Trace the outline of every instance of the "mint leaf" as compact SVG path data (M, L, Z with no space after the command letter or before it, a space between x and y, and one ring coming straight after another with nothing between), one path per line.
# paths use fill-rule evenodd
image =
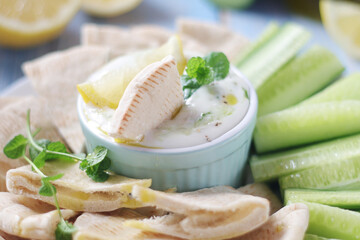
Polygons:
M72 234L77 230L75 226L72 224L62 219L58 225L57 226L56 231L55 229L55 234L56 240L72 240Z
M46 150L54 152L55 153L47 153L47 157L46 155L47 160L50 159L56 159L68 161L74 161L74 159L73 158L69 156L65 156L57 153L67 153L68 155L68 152L65 145L62 143L58 141L59 142L52 142L47 145Z
M104 160L108 152L108 151L105 147L101 146L97 146L93 151L93 152L87 155L86 160L88 162L88 166L90 167L95 165L99 163Z
M45 151L40 152L38 155L37 155L33 161L36 167L40 168L39 169L43 167L45 164L46 159L47 161L46 155L47 155Z
M55 186L51 183L50 182L50 181L54 181L63 177L64 174L58 174L58 175L46 177L41 178L41 181L42 185L39 190L39 194L43 196L53 196L56 194L56 190Z
M30 158L34 161L36 157L40 154L41 151L37 150L34 146L31 145L29 149L29 152ZM35 141L38 145L44 149L46 149L47 145L51 142L50 141L46 139L41 139L36 141Z
M86 169L86 173L93 181L98 182L104 182L109 178L109 174L105 172L105 170L109 169L111 165L111 161L109 158L105 158L103 161L93 166L89 167Z
M181 77L182 87L183 85L184 98L186 99L190 97L201 85L195 80L197 79L191 78L187 75L182 75Z
M4 153L8 158L15 159L19 158L24 155L28 141L22 134L16 136L11 140L10 140L4 148L3 151Z
M197 78L199 70L200 72L201 70L201 69L205 68L205 64L206 64L205 60L200 57L192 57L188 62L186 71L187 73L190 78Z
M219 80L223 79L228 75L230 67L230 63L225 54L221 52L211 52L210 54L204 57L204 59L207 65L213 69L214 75L215 80Z

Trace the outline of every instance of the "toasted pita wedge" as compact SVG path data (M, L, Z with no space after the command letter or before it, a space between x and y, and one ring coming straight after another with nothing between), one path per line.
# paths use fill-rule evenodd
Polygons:
M184 47L185 50L204 53L205 54L212 51L220 51L225 53L230 60L232 60L250 43L245 37L240 35L221 25L187 19L178 19L176 23L177 25L177 29L183 41Z
M61 134L67 141L69 146L73 152L81 152L84 139L78 119L76 108L76 101L78 94L76 89L76 85L86 80L88 76L108 61L109 57L109 49L104 47L85 46L71 48L67 50L48 54L38 59L28 62L23 65L23 70L28 78L30 79L32 84L39 95L45 98L51 107L52 118L55 124L59 129Z
M39 97L26 97L18 99L0 110L0 145L2 149L13 137L19 134L22 134L26 136L26 114L28 109L31 109L31 124L34 130L37 128L41 128L40 132L37 136L38 139L44 138L53 141L61 141L62 139L57 129L50 119L48 107L46 101ZM2 150L0 152L0 191L6 191L5 182L5 177L8 170L22 166L27 163L21 159L10 159L6 157Z
M223 239L242 235L251 231L261 225L268 219L269 211L269 204L266 199L249 195L245 195L229 187L217 187L199 190L194 192L182 193L165 193L137 186L133 188L132 196L145 205L154 206L174 213L163 216L150 219L138 220L129 220L124 224L147 231L165 234L181 238L190 239Z
M0 110L2 110L12 104L18 101L21 101L22 97L12 96L7 96L5 97L0 97Z
M51 239L55 239L55 234L54 234L56 227L60 220L58 213L53 206L47 204L37 200L31 199L26 197L4 192L0 192L0 230L9 234L21 237L35 239L43 239L47 240ZM61 210L64 219L68 219L76 215L77 213L71 210Z
M114 57L140 50L157 47L165 43L172 34L171 32L166 29L153 25L141 25L130 29L115 27L117 26L103 25L87 24L82 27L81 34L81 41L83 45L92 45L105 46L111 48L111 56Z
M64 172L64 177L53 182L54 185L57 189L57 196L59 201L60 207L70 209L77 211L100 212L112 211L121 207L139 207L129 195L135 185L140 185L144 187L148 187L152 184L150 179L137 180L117 175L111 175L107 181L102 183L92 181L84 172L80 170L78 164L55 161L49 161L42 169L45 175L53 176ZM52 197L46 197L38 195L38 191L41 185L40 176L31 170L31 166L24 166L19 168L8 171L6 179L7 181L7 187L10 192L41 200L50 204L54 204Z
M169 56L160 61L149 65L135 76L126 89L122 97L111 121L113 130L112 134L123 139L140 140L146 132L156 127L164 121L172 117L176 111L180 108L183 102L183 95L180 78L174 58Z
M237 240L256 240L260 239L265 240L303 240L306 230L308 226L309 218L309 212L306 204L296 203L284 207L270 217L268 221L262 226L258 229L239 238L234 238Z
M25 238L18 237L13 235L8 234L2 231L0 231L0 240L25 240Z
M272 214L276 212L283 207L283 206L280 200L266 184L262 183L252 183L254 184L249 184L245 186L238 188L237 190L243 193L268 199L270 203L270 214Z

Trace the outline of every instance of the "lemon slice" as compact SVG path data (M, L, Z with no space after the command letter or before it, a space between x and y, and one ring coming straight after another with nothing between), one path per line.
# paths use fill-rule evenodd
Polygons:
M38 44L54 38L59 35L78 10L80 6L80 0L0 0L0 44L5 46L17 48L22 47L26 47Z
M148 65L161 60L168 55L172 55L175 59L180 76L182 74L186 64L186 60L183 54L182 44L180 38L177 36L173 36L163 45L158 48L143 51L119 57L113 60L93 74L89 78L86 82L78 85L77 88L82 97L86 103L90 102L99 107L103 107L105 106L116 109L126 88L130 82L136 75L138 73Z
M143 0L82 0L82 9L89 14L94 16L103 17L111 17L119 15L130 11L137 7L142 1Z
M323 23L326 29L336 42L338 42L349 55L357 59L360 59L360 4L352 2L345 1L325 0L320 0L320 10Z

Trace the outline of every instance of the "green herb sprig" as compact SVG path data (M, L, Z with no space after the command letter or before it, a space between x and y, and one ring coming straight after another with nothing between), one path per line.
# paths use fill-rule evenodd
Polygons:
M41 186L38 193L43 196L54 197L54 204L60 217L60 222L57 227L55 234L57 240L72 240L72 234L77 230L74 226L63 218L56 195L56 187L50 182L61 178L65 174L60 174L53 176L46 176L40 169L44 166L46 161L53 159L72 162L81 161L79 168L84 171L92 179L97 182L104 182L109 178L109 174L105 171L110 168L111 162L107 157L107 148L98 145L91 154L90 152L87 156L84 154L70 154L63 143L59 142L52 142L45 139L35 140L34 138L41 129L37 129L34 133L31 133L30 122L30 111L28 109L26 125L27 138L20 134L14 137L3 149L5 155L11 159L24 158L32 167L33 171L34 171L41 176ZM26 150L29 149L30 158L26 156Z
M220 52L212 52L203 58L199 57L192 57L188 62L186 71L187 75L182 75L181 78L184 94L185 99L189 98L197 89L204 85L210 84L214 81L221 80L227 76L229 72L230 65L229 61L224 53Z

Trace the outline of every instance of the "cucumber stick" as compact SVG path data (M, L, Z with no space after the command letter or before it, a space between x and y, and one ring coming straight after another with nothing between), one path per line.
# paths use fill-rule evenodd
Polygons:
M282 152L258 156L256 155L252 156L250 163L251 169L255 182L273 180L279 177L293 173L319 165L334 161L338 161L354 157L360 157L360 134L337 139L312 145Z
M237 66L242 72L252 83L257 90L264 82L267 79L292 58L293 58L303 45L306 43L310 36L310 34L300 26L295 24L286 24L268 41L242 61Z
M279 184L281 189L283 190L291 188L312 189L325 190L355 190L360 189L360 158L358 157L344 160L331 162L326 164L321 165L305 170L295 173L279 178Z
M337 58L328 50L319 46L314 46L307 51L307 52L293 60L273 75L262 85L257 89L257 93L259 102L258 116L281 110L296 104L307 98L322 89L336 78L343 72L344 68Z
M288 204L300 202L304 201L309 202L313 202L322 204L332 206L349 209L360 209L360 190L346 191L324 191L304 189L286 189L284 196L284 201L286 205Z
M254 133L254 141L257 152L260 153L296 146L353 134L360 132L360 101L350 100L336 102L327 102L315 104L307 104L287 109L266 115L259 118Z
M324 205L315 203L303 202L308 206L310 215L309 224L307 231L307 233L316 235L328 238L333 238L345 240L351 240L360 239L360 213L358 212L343 209Z
M328 238L322 237L316 235L310 234L305 234L304 239L305 240L337 240L339 239L330 238L332 239Z
M336 82L320 92L300 103L301 105L310 104L314 104L318 103L334 101L353 100L360 100L360 73L354 73Z
M265 44L273 37L278 33L280 28L277 23L270 23L256 41L249 45L245 50L241 52L239 56L235 59L234 64L235 66L239 66L243 64L251 55Z

